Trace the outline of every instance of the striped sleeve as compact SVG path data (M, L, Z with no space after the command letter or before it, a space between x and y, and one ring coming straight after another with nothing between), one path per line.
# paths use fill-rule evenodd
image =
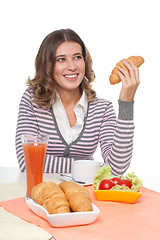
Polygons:
M16 151L19 167L21 171L25 171L25 162L22 144L21 141L21 135L27 133L33 134L37 134L38 132L38 127L37 122L33 109L31 102L31 96L29 91L27 90L26 90L21 99L21 101L19 107L19 111L17 124L16 135Z
M102 155L105 162L105 163L110 165L111 166L113 175L121 175L126 171L130 164L131 156L132 158L133 140L134 133L133 110L133 103L131 107L131 103L123 102L119 101L119 116L117 120L114 112L112 104L110 103L103 117L103 120L101 125L100 136L100 143Z

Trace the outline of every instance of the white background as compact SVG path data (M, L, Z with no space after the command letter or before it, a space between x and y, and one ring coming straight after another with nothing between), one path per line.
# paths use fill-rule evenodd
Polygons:
M159 0L146 1L136 0L132 1L126 0L114 0L110 1L104 0L83 0L79 1L73 0L25 0L5 0L0 5L0 78L1 83L0 100L0 109L1 113L0 132L1 133L0 144L1 151L0 158L0 166L5 166L18 167L15 151L15 135L19 104L22 94L26 88L25 82L29 76L34 77L34 62L37 52L42 41L47 34L55 30L63 28L70 28L76 31L84 41L89 50L93 60L93 68L96 74L96 80L94 87L98 96L112 100L117 114L118 107L117 102L121 87L121 83L112 87L109 82L109 76L117 61L132 55L140 55L144 57L145 62L140 68L140 77L141 83L137 91L135 98L135 108L134 112L135 128L133 157L128 172L134 171L139 177L159 175L159 166L160 158L159 154L160 118L159 108L160 82L160 63L159 59L160 53L160 23ZM95 155L95 160L102 161L99 148Z

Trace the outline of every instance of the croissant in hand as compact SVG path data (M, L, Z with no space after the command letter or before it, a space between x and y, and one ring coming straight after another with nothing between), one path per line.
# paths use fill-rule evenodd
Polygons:
M117 63L115 68L113 69L111 74L109 78L111 84L115 84L120 82L121 81L118 75L118 70L117 66L119 66L123 68L129 70L125 67L127 66L124 66L123 61L125 60L129 62L130 61L131 61L138 67L140 67L144 62L144 61L143 57L139 56L132 56L130 57L122 60Z
M89 191L84 187L79 185L76 183L68 181L64 181L59 184L59 186L63 191L66 197L69 202L70 207L72 210L73 211L78 212L93 211L92 204Z
M50 214L66 213L70 212L70 209L69 204L66 198L64 193L55 183L51 182L46 182L48 183L42 182L44 183L41 183L32 188L31 194L31 198L37 203L43 206L48 212Z

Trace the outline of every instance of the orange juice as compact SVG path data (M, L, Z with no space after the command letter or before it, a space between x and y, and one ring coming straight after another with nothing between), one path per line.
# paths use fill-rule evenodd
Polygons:
M27 196L30 197L32 188L39 183L41 183L43 179L43 169L45 156L47 145L46 143L41 143L37 142L33 143L26 142L28 143L23 143L23 147L25 159L26 168L27 186Z

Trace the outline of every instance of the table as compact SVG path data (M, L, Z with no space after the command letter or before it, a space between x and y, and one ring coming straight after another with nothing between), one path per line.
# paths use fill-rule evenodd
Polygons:
M23 172L19 172L21 171L17 168L9 167L0 167L0 183L18 182L26 181L26 174ZM57 178L58 177L57 174L49 173L44 173L44 177L53 178L53 177Z
M17 168L7 167L0 167L0 183L18 182L22 182L26 181L26 178L25 173L19 172L21 171ZM143 186L155 191L160 192L160 176L145 176L141 175L143 176L138 176L142 181L143 182ZM58 180L60 179L58 175L59 174L48 173L44 173L44 178L54 178Z
M25 195L26 187L26 178L25 173L22 173L16 168L0 167L0 200L7 200L5 194L6 191L8 199L16 198L17 197L21 197ZM17 221L16 217L12 216L14 218L11 223L9 223L10 230L9 232L13 231L13 236L19 229L24 227L24 228L27 233L28 236L33 236L33 231L34 233L34 240L38 240L42 239L45 240L54 239L49 233L42 229L36 226L32 230L33 225L24 221L20 219ZM160 177L156 177L145 176L141 177L141 178L143 182L143 186L151 189L155 191L160 192ZM44 174L44 179L51 180L56 179L54 180L60 181L60 178L58 174L48 173L50 174ZM3 224L3 217L6 217L6 220L8 220L9 213L2 208L0 208L1 211L0 216L0 223L1 221L1 219ZM25 240L30 239L32 238L26 238L23 231L22 236L22 238L13 238L12 236L12 240L24 239L24 235L25 236ZM0 224L0 240L3 239L1 236L4 230L2 225L2 228ZM14 185L18 191L14 192ZM43 238L38 238L40 234ZM24 222L23 224L21 223ZM8 232L8 227L7 230ZM5 238L8 239L10 238Z

